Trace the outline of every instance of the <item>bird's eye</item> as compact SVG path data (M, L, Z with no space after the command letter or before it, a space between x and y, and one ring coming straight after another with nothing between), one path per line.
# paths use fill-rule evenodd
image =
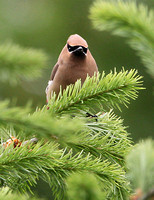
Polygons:
M81 47L83 48L83 51L86 55L88 48L83 47Z
M76 48L77 50L77 46L70 46L68 43L67 45L68 51L71 52L73 52Z

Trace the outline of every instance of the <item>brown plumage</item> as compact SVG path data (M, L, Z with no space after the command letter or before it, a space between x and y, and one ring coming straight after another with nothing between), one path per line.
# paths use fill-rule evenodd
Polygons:
M48 101L49 101L52 96L53 92L55 92L58 96L58 94L60 90L60 85L64 90L68 85L73 84L79 79L81 79L82 85L85 80L88 74L89 76L93 76L96 71L97 74L98 70L98 69L95 61L88 48L88 45L86 41L80 36L76 34L74 34L69 37L66 44L62 50L60 54L57 62L52 71L51 75L50 80L46 89L47 102Z

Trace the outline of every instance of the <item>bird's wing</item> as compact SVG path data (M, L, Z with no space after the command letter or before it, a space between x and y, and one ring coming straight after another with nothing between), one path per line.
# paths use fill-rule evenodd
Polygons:
M59 65L57 62L53 69L51 73L50 80L49 79L48 84L45 91L47 95L48 91L49 88L53 82L53 80L58 69Z
M53 69L51 73L51 75L50 80L53 80L58 69L59 65L57 62Z

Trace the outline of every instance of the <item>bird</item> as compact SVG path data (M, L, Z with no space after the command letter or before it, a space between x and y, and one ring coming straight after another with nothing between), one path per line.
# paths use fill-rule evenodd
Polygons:
M80 35L76 34L72 34L74 35L70 35L67 41L58 58L58 60L53 69L51 73L50 79L46 88L46 93L47 103L52 97L54 92L55 92L57 97L60 91L60 88L62 88L62 92L68 85L72 84L76 84L74 83L79 79L81 79L81 84L83 84L88 74L91 78L96 72L97 75L98 71L98 68L95 60L89 50L88 45L85 39L83 39Z

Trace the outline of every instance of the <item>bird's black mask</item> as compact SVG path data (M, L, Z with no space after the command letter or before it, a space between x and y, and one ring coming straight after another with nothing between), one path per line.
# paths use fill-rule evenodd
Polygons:
M67 45L68 50L71 54L72 53L77 56L86 56L87 54L87 52L88 48L81 46L78 45L74 46L70 46L68 43Z

